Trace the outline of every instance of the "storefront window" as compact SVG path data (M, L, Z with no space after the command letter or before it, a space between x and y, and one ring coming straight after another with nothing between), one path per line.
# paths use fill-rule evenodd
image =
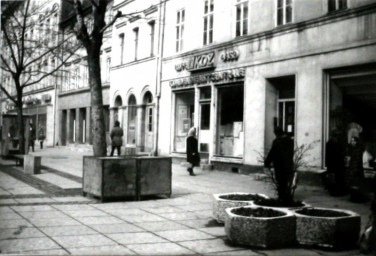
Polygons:
M176 93L175 108L175 131L174 150L177 152L185 152L186 150L185 145L185 141L187 134L189 130L194 124L194 90L189 91L180 93Z
M244 90L242 85L238 85L234 86L229 86L223 87L218 89L218 114L217 137L218 143L217 153L222 156L242 157L243 155L244 138L243 125L244 94Z

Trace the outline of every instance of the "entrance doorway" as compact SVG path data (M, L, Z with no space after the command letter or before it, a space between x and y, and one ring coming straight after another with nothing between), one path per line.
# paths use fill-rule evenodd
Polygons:
M244 145L243 113L244 111L244 88L242 83L238 85L224 86L218 87L218 104L217 140L217 154L221 156L238 157L243 157Z
M271 148L272 142L275 137L274 133L274 129L278 127L282 128L291 138L294 138L295 130L295 86L295 75L287 76L280 77L270 78L266 80L266 96L265 100L266 104L265 113L266 118L265 129L265 145L264 147L266 151Z
M376 119L374 118L376 114L376 64L369 64L360 66L343 68L329 71L329 118L327 135L331 130L338 130L342 135L342 139L346 146L349 142L352 136L359 137L365 148L375 159L376 155Z
M134 95L132 95L129 97L128 104L128 118L127 137L127 144L136 144L136 128L137 112L136 99Z
M154 111L153 98L151 93L150 92L146 92L143 99L143 122L142 131L141 146L141 150L145 152L149 152L152 151L153 147L153 119Z
M175 126L174 147L174 151L184 153L186 152L186 145L185 140L187 136L189 130L194 124L194 90L188 90L190 91L179 92L175 94Z

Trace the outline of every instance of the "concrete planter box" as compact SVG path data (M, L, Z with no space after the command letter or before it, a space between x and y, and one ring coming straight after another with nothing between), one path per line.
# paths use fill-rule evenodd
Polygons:
M137 167L137 178L139 191L138 192L138 200L140 196L159 195L164 194L169 197L171 196L172 188L171 184L172 182L172 173L171 166L172 162L171 157L153 157L146 156L142 157L136 157Z
M137 198L136 181L137 183L136 162L134 159L127 159L120 157L104 157L84 156L83 161L83 193L84 195L88 194L99 197L103 201L108 198L131 197Z
M273 209L261 207L247 206L249 207L239 207L226 209L227 216L225 222L225 228L226 234L230 241L235 244L245 245L254 247L269 248L278 248L292 246L295 242L295 227L296 223L294 214L290 211L281 209ZM239 212L244 212L244 211L250 214L242 214ZM257 214L260 213L269 213L267 214Z
M243 206L253 205L253 202L254 198L260 197L265 198L269 198L265 195L261 194L252 193L232 192L234 193L216 194L213 195L214 199L213 206L213 216L215 220L219 223L223 223L225 222L226 212L226 208L238 207ZM237 200L233 200L234 196L239 198Z
M270 208L278 210L280 209L283 210L290 210L301 209L306 207L310 207L310 205L304 202L300 202L295 205L287 206L285 206L275 205L276 199L270 198L265 198L267 199L263 202L258 201L254 201L253 204L255 206L261 207Z
M141 196L156 195L163 194L169 196L171 195L171 158L167 157L136 157L132 158L124 157L103 157L85 156L83 160L83 195L89 194L98 197L103 201L112 198L125 198L130 197L140 201Z
M30 155L24 155L23 158L24 172L27 174L32 174L32 175L41 173L41 158L40 156Z
M338 249L351 248L355 246L359 237L361 226L361 219L359 215L354 212L346 210L321 208L307 208L303 209L294 210L296 218L296 238L299 244L306 245L324 247L334 248Z

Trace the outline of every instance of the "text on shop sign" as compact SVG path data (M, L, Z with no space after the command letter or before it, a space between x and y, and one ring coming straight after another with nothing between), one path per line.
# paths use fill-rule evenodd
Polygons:
M233 69L224 71L214 72L214 73L198 75L186 78L178 79L170 81L170 87L174 89L175 88L182 88L189 87L195 84L199 85L200 84L205 84L213 82L221 82L232 81L236 79L240 79L245 77L245 69L243 68L235 68L237 69Z
M205 54L194 56L192 58L185 62L180 63L175 65L175 70L179 72L185 70L189 71L200 70L209 68L214 67L214 56L215 56L214 52L210 52Z

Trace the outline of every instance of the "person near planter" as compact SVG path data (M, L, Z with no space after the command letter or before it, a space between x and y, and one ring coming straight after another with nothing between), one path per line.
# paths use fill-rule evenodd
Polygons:
M358 137L352 137L349 145L347 151L348 167L347 174L348 184L350 188L350 201L357 202L363 202L367 201L367 197L362 188L364 176L363 167L363 161L362 157L363 157L364 148Z
M45 137L45 130L43 125L40 125L40 126L38 130L38 139L40 143L40 148L43 149L43 144Z
M110 156L113 156L115 149L117 149L118 155L119 157L121 154L121 148L122 144L123 130L120 126L120 122L119 121L115 121L114 127L111 131L110 135L112 143L112 148Z
M191 176L196 176L193 170L193 169L196 165L197 167L200 166L200 157L198 151L198 142L196 138L196 129L197 128L193 127L189 130L188 135L188 136L186 140L186 145L187 161L192 165L187 170Z
M330 194L334 196L341 196L345 194L345 161L344 163L345 156L345 152L343 144L341 142L341 135L339 131L333 130L330 138L326 144L326 154L325 159L327 170L326 178L327 184L328 189Z
M36 138L36 133L32 123L29 123L29 148L31 145L32 151L33 153L34 151L34 147L35 143L34 145Z
M271 149L265 160L264 165L266 168L270 168L271 164L273 164L278 196L279 200L287 204L292 202L292 195L291 190L292 182L294 175L294 164L293 160L294 154L294 146L293 141L280 127L276 127L274 131L276 137L273 141Z

